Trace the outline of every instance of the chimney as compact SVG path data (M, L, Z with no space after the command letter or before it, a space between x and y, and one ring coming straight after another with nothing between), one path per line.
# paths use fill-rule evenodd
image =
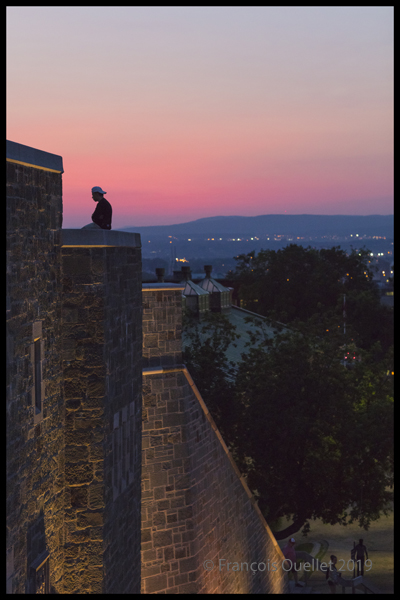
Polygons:
M210 265L205 265L204 268L204 270L206 274L206 278L210 279L211 277L212 266Z
M191 271L190 266L182 266L181 270L182 272L183 279L186 281L189 281L191 277Z
M157 278L157 280L159 283L163 283L164 281L165 272L165 268L156 268L155 270Z

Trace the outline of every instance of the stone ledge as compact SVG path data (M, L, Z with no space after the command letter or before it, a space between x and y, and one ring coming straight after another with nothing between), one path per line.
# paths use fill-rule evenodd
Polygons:
M140 234L136 233L124 232L116 230L90 229L61 229L61 246L66 247L134 247L141 248L141 241Z
M183 290L185 289L185 285L181 284L177 284L168 282L163 283L157 282L153 283L142 283L142 291L162 291L171 290L175 291L179 290Z
M61 173L64 173L62 157L54 154L33 148L22 144L7 140L6 143L6 161L54 172Z

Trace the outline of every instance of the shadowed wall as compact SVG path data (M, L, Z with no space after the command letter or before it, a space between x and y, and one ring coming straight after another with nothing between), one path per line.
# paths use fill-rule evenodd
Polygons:
M142 593L282 593L285 589L285 577L281 567L283 556L251 493L244 482L186 368L176 363L171 367L172 357L162 366L145 368L143 372L143 405L142 524ZM158 290L148 284L143 286L143 306L147 308L147 318L156 332L168 329L168 319L179 322L181 289L161 289L172 284L159 284ZM174 342L171 346L173 355L181 342L181 326L175 329ZM160 309L168 305L169 298L170 310L163 313ZM167 352L163 346L162 357Z
M61 260L60 231L62 219L62 158L13 143L7 145L7 393L6 406L7 460L7 593L34 592L38 589L63 593L64 552L63 547L64 525L64 414L61 333Z

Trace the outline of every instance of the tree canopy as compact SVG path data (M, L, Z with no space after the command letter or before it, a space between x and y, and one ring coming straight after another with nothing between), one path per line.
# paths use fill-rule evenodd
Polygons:
M336 318L336 328L343 328L344 323L343 310L345 296L346 310L346 327L351 330L358 346L367 348L379 340L386 351L391 344L393 326L392 311L380 303L379 292L373 280L374 269L370 263L370 252L366 249L354 250L349 254L337 247L317 250L310 247L305 248L295 244L291 244L277 251L271 250L261 250L257 255L254 251L247 254L237 256L237 268L230 276L238 289L239 297L244 307L257 313L287 324L296 321L306 321L317 314L330 314Z
M184 347L183 359L193 378L202 396L206 400L207 406L222 433L226 434L232 425L230 408L234 391L234 384L235 370L233 364L226 359L226 351L229 345L238 337L235 328L223 314L208 312L201 321L187 313L184 319L184 325L186 333L186 339L190 342Z
M392 421L393 398L391 389L392 381L386 374L391 367L386 359L385 364L376 364L372 354L363 353L362 360L349 370L342 366L343 351L332 337L322 338L298 332L290 332L276 336L270 348L252 348L240 364L235 387L235 429L232 440L240 467L247 473L249 486L259 498L259 507L270 522L289 516L294 522L275 536L279 539L292 534L316 517L330 524L358 521L365 528L383 511L387 509L391 494L386 488L392 481L393 440Z
M348 255L338 247L319 251L292 244L277 252L269 250L239 256L236 272L232 275L245 307L269 318L290 324L288 329L271 340L261 334L234 370L225 357L227 346L235 340L235 331L223 315L210 315L206 320L190 329L190 342L185 352L185 361L230 449L258 499L260 508L269 523L288 518L288 526L274 534L279 540L302 528L307 533L311 519L318 518L330 524L357 522L365 528L383 512L388 510L393 480L393 311L381 305L378 292L373 282L368 250L354 251ZM343 300L346 295L346 335L343 326ZM351 349L350 368L345 368L345 355Z

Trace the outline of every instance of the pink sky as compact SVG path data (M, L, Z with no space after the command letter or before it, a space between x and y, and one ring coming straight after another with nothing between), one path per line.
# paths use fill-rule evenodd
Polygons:
M253 215L273 213L349 214L392 214L393 208L393 7L7 7L7 139L63 156L64 227L79 227L89 222L94 206L89 189L100 184L113 207L113 228L174 223L215 215Z

